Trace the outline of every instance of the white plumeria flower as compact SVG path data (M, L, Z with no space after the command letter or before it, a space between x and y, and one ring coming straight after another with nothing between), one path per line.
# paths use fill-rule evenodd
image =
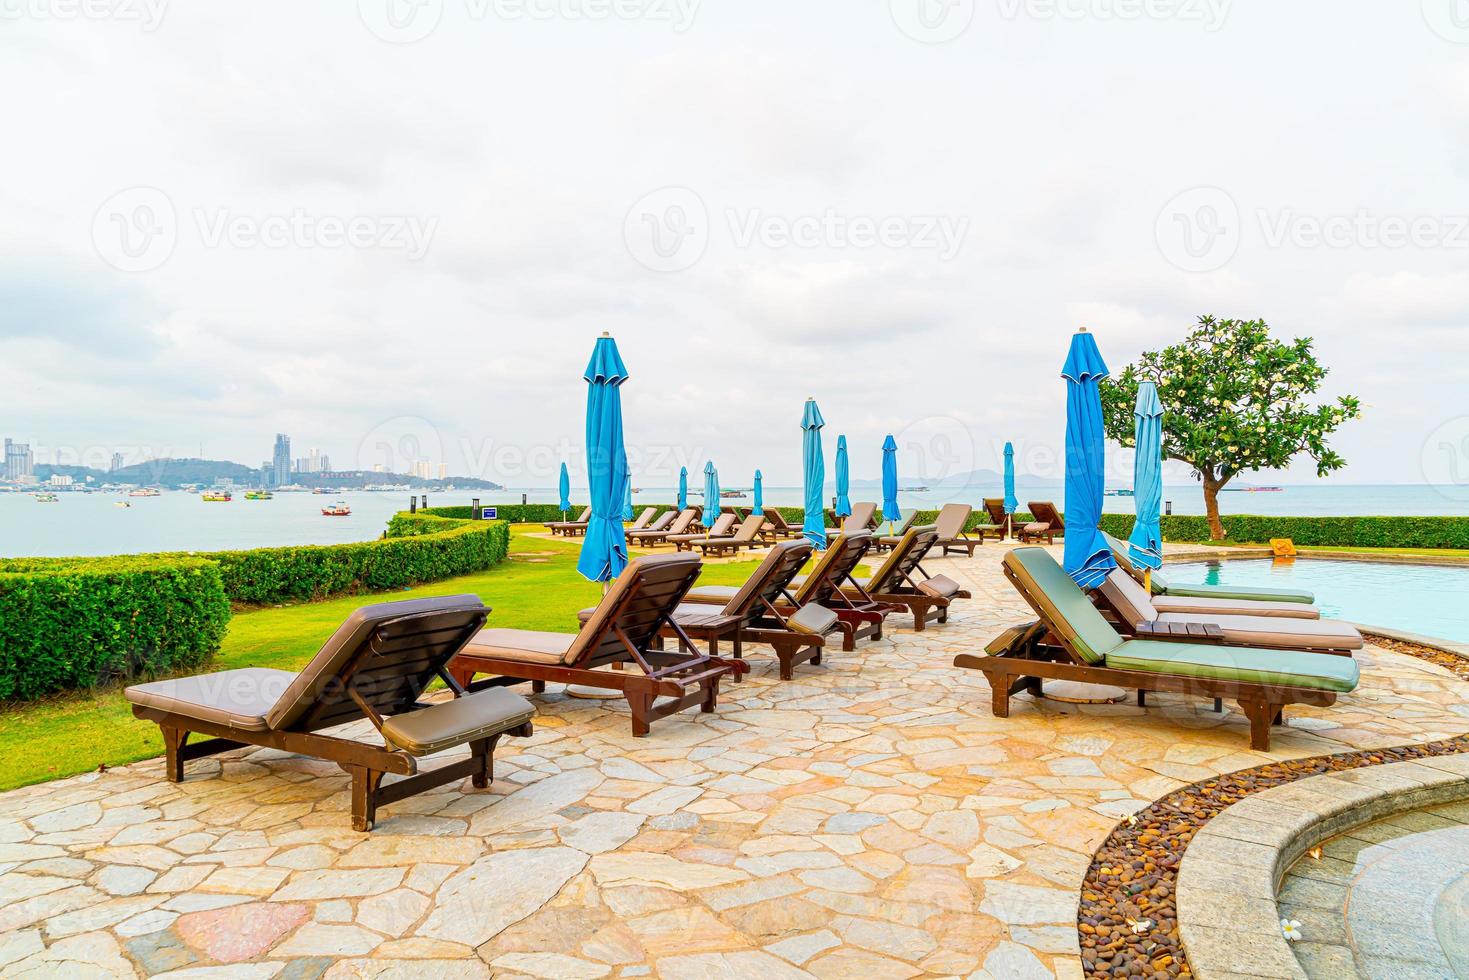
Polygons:
M1301 924L1298 920L1286 919L1281 919L1281 926L1282 932L1286 939L1292 942L1299 941L1302 937Z

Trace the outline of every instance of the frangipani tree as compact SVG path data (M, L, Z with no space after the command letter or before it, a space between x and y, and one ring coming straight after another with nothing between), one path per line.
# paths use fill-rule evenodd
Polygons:
M1145 354L1111 379L1104 379L1101 387L1107 436L1128 447L1134 444L1133 410L1139 381L1155 381L1163 404L1163 456L1188 463L1201 481L1213 540L1226 536L1219 518L1217 494L1239 473L1286 468L1295 457L1304 454L1315 461L1319 477L1343 467L1346 461L1329 447L1327 440L1343 422L1361 416L1359 399L1346 395L1329 404L1309 403L1329 371L1317 362L1310 337L1286 343L1271 337L1265 321L1218 320L1205 315L1182 343Z

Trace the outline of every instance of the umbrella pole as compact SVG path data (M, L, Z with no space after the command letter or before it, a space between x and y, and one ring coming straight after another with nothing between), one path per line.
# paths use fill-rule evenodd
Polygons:
M1144 584L1146 592L1151 596L1151 569L1145 569Z

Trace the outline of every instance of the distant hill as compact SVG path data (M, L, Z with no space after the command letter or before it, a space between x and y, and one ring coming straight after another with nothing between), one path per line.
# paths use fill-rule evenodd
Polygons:
M948 475L936 482L928 482L915 476L906 475L899 469L899 488L927 485L932 489L945 488L1000 488L1003 484L1003 473L989 469L981 469ZM1038 489L1063 486L1063 480L1055 478L1044 478L1023 474L1017 474L1017 484L1026 488ZM881 479L855 479L850 482L853 487L881 487Z

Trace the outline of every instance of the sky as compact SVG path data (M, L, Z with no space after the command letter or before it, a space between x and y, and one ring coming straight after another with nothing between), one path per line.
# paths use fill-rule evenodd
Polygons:
M799 483L802 402L818 398L830 443L847 434L855 479L877 477L883 436L897 436L905 485L998 465L1004 441L1014 441L1022 473L1058 478L1064 422L1063 362L1071 333L1087 326L1112 369L1182 337L1199 314L1267 320L1280 337L1311 336L1330 371L1326 395L1358 394L1366 412L1335 437L1349 482L1469 482L1469 414L1461 378L1469 347L1469 23L1452 0L1239 2L1212 0L374 0L220 6L129 0L0 0L0 366L0 434L32 441L40 458L105 466L111 454L267 460L276 431L346 467L404 468L416 456L513 486L551 486L562 457L580 473L587 356L601 331L615 336L632 376L623 389L628 444L638 481L658 487L713 458L728 484L759 467L770 486ZM1311 480L1310 464L1247 478L1262 483ZM1129 455L1111 452L1112 482L1127 483Z

